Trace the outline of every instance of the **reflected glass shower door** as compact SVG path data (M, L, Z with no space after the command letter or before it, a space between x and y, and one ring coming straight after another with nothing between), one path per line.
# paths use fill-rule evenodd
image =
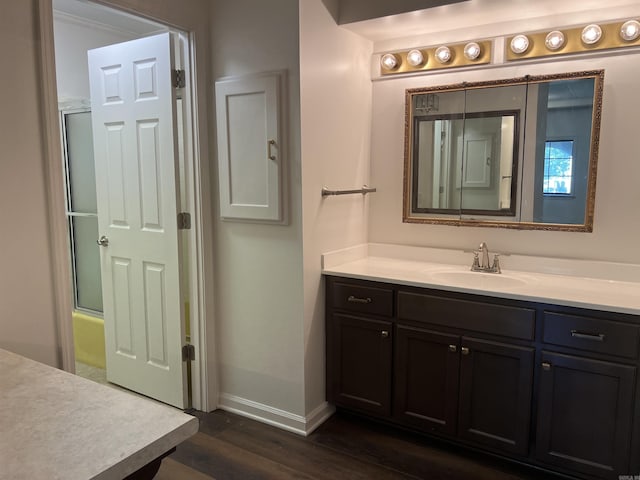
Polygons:
M63 111L61 115L66 179L67 205L72 265L75 308L100 314L103 311L99 248L95 241L98 237L97 204L96 198L91 115L90 110Z

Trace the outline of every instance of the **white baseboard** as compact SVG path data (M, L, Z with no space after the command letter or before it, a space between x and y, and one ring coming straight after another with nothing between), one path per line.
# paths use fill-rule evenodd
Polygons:
M334 413L335 408L326 402L320 405L306 416L302 416L295 414L247 399L229 394L223 393L219 395L218 408L227 411L301 435L306 436L312 432Z
M335 407L331 405L326 402L324 402L306 416L306 425L305 436L310 434L330 417L335 411Z

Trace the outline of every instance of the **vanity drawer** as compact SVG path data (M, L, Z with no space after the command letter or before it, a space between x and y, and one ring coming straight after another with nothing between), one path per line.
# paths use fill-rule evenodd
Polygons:
M600 353L630 358L636 358L638 354L639 332L639 326L622 323L609 320L545 311L544 316L544 333L543 338L546 343Z
M371 314L383 316L393 316L393 290L376 287L355 285L347 283L334 282L332 286L331 306L334 308L354 312Z
M525 340L533 340L535 335L535 310L531 308L496 304L406 292L399 292L398 297L398 315L400 319L428 322L427 323Z

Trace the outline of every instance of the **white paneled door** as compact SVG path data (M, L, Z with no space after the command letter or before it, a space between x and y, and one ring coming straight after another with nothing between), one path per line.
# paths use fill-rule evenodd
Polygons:
M184 310L181 304L176 200L178 195L175 131L175 93L172 83L173 58L170 33L166 33L93 50L88 52L96 171L96 181L104 306L107 376L109 381L180 408L184 408L187 400L186 367L181 357L184 335Z

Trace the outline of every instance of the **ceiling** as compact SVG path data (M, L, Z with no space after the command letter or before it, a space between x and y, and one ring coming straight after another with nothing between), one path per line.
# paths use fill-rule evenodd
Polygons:
M468 0L396 0L392 1L384 0L339 0L339 14L337 19L339 24L349 23L404 13L419 10L428 9L445 5L452 4Z
M459 38L464 35L468 36L489 38L497 35L496 30L503 34L508 31L530 31L547 29L548 25L565 26L566 16L571 15L573 23L577 24L599 20L616 20L627 16L634 17L640 15L640 7L637 0L563 0L470 0L450 4L342 25L343 27L375 42L384 42L394 39L409 38L417 36L445 37L449 36ZM564 18L562 25L557 25L558 18Z
M90 21L92 23L102 25L125 32L133 36L144 36L166 29L163 25L134 16L130 14L85 0L52 0L54 12L58 12L68 16L74 17Z

